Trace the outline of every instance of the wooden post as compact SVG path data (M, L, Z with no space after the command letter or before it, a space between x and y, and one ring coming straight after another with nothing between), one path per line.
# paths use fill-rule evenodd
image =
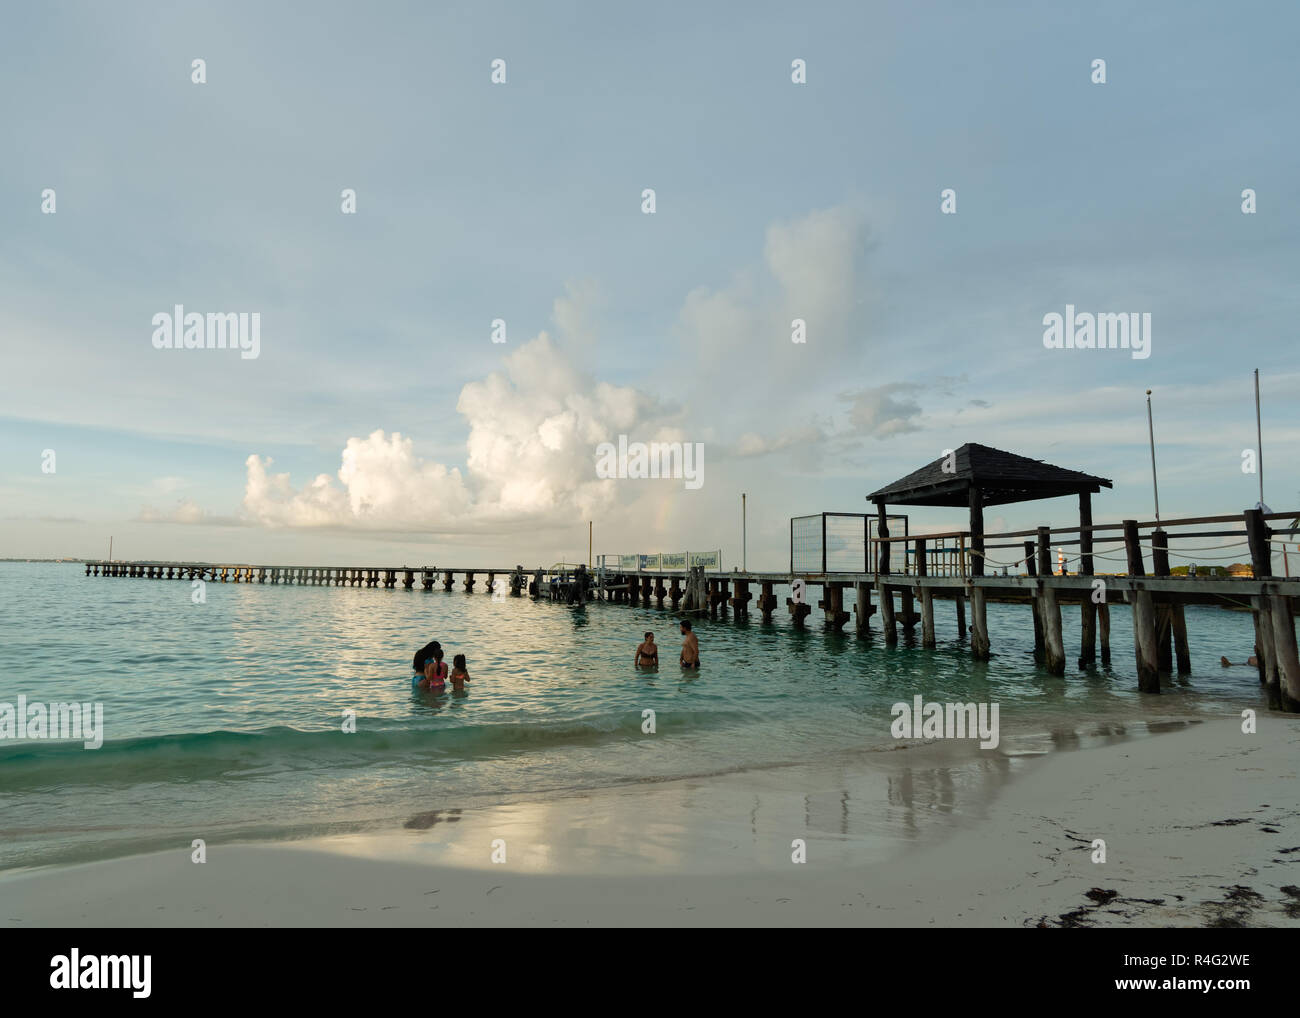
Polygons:
M1044 665L1049 674L1061 676L1065 673L1065 658L1060 607L1057 599L1055 587L1046 583L1046 578L1040 579L1041 592L1039 596L1040 610L1043 622L1045 645Z
M1253 570L1255 579L1271 578L1271 552L1269 544L1271 533L1264 520L1262 510L1254 509L1245 511L1245 523Z
M871 603L871 589L869 584L865 582L856 582L855 587L855 629L858 636L870 636L870 618L876 609Z
M1029 598L1032 617L1034 636L1034 656L1036 661L1043 662L1045 654L1044 629L1038 592L1036 588ZM1027 575L1032 578L1038 575L1036 557L1041 553L1035 550L1036 546L1033 541L1025 541L1023 545ZM1044 528L1039 528L1039 540L1041 541Z
M965 597L963 593L957 593L954 598L955 604L955 609L959 639L965 642L967 635L967 630L965 610Z
M1268 706L1272 709L1281 709L1282 704L1279 666L1272 608L1268 596L1258 596L1251 599L1255 615L1257 639L1256 654L1262 683L1264 684Z
M1101 664L1107 668L1111 663L1110 640L1110 628L1109 607L1107 602L1103 601L1097 605L1098 630L1101 649Z
M891 545L888 540L889 532L887 521L887 506L882 502L877 506L878 518L879 555L878 560L878 573L886 575L890 573L890 551Z
M1154 605L1150 591L1139 589L1131 593L1135 647L1135 652L1140 692L1159 693L1159 673L1156 643L1156 623ZM1146 577L1136 520L1124 520L1123 527L1129 576L1139 578Z
M1049 576L1053 574L1050 552L1050 529L1046 527L1037 527L1037 558L1038 574L1042 576Z
M672 611L676 611L682 598L681 579L675 576L671 578L669 592L669 597Z
M849 618L849 614L843 610L843 596L844 584L827 582L823 587L823 597L820 603L824 613L824 620L826 627L833 631L838 631Z
M1092 589L1084 593L1080 608L1081 618L1081 647L1078 665L1082 670L1096 664L1097 650L1096 646L1097 606L1092 599ZM1079 495L1080 553L1078 575L1082 577L1092 577L1094 568L1091 499L1090 493L1082 491Z
M987 627L985 593L982 587L973 585L969 588L970 593L972 632L971 640L972 656L975 660L987 661L990 657L990 644ZM972 570L975 565L972 561Z
M1172 639L1173 619L1172 605L1162 596L1156 604L1156 621L1157 631L1156 638L1158 667L1161 672L1171 673L1173 669ZM1153 577L1170 577L1170 570L1168 552L1168 535L1163 529L1157 528L1151 533L1152 549Z
M973 484L968 491L968 500L970 515L970 538L971 557L970 576L975 577L985 576L984 549L983 491ZM974 613L974 599L972 599L972 607ZM983 603L983 595L981 594L981 606Z
M902 624L907 631L910 637L917 621L917 616L914 609L914 599L912 586L905 586L900 589Z
M922 583L919 587L921 604L922 644L923 648L934 648L936 644L934 629L933 602L933 591L926 585ZM915 554L917 575L920 580L928 577L927 543L925 539L916 539L915 544Z
M892 593L882 580L877 582L877 596L879 603L882 627L887 645L895 645L898 639Z
M773 590L774 581L761 581L761 592L757 604L761 612L763 622L769 624L772 620L772 616L777 603Z
M1090 493L1082 491L1079 495L1080 549L1080 563L1078 571L1080 575L1089 576L1093 575L1093 550L1092 517Z
M1280 682L1281 709L1290 713L1300 713L1300 656L1297 651L1297 642L1289 598L1284 595L1274 594L1270 596L1274 648Z

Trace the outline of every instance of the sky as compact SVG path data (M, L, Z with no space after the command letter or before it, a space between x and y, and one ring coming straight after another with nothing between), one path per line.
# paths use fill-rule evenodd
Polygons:
M54 3L8 5L0 34L0 356L0 557L107 557L202 560L277 564L490 566L586 560L589 520L596 555L720 549L724 566L783 567L792 515L871 511L866 494L969 441L1113 479L1093 501L1096 522L1152 518L1145 390L1151 389L1162 517L1239 513L1260 497L1242 454L1255 446L1254 368L1261 370L1265 502L1278 511L1300 507L1297 334L1300 317L1300 136L1296 131L1298 8L1270 3L998 3L328 4ZM1150 352L1046 347L1045 316L1076 312L1150 314ZM703 448L702 480L600 477L598 448L621 438ZM157 348L156 314L258 314L258 350ZM989 531L1078 522L1074 498L986 510ZM961 510L911 509L912 531L961 529Z

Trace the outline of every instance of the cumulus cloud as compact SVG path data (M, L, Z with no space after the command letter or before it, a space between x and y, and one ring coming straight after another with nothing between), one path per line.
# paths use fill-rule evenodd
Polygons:
M916 420L921 414L921 406L909 395L920 390L922 386L910 383L891 383L841 395L840 400L850 403L849 422L853 432L882 439L896 435L920 430Z
M762 268L739 271L724 288L697 288L687 295L679 320L686 345L710 362L749 357L746 367L754 372L768 366L771 380L784 381L792 368L810 371L825 370L827 356L862 344L868 298L863 269L869 233L862 210L839 205L784 223L773 224L766 232ZM791 343L791 322L797 318L806 322L807 344ZM757 362L751 358L759 351L764 352Z
M270 458L249 455L243 507L248 518L267 526L328 527L446 535L533 525L562 527L618 510L624 520L662 496L663 488L628 486L595 476L595 448L622 435L639 442L687 442L702 437L684 429L684 413L641 390L595 379L576 366L601 333L595 312L602 302L595 283L570 284L552 308L562 345L544 331L506 356L499 369L462 387L456 406L468 427L463 471L419 456L412 438L382 430L347 440L339 470L295 486L288 474L273 472ZM824 370L826 352L852 343L861 301L861 263L867 229L861 212L839 206L768 228L761 267L741 272L721 291L697 290L687 295L678 321L698 378L701 362L721 356L739 355L751 383L765 370L769 385L786 386L795 372ZM818 426L798 427L767 437L732 420L741 437L729 443L725 435L715 440L722 453L738 460L821 443L826 437ZM790 342L790 319L805 318L817 356ZM762 359L753 356L756 344L769 344ZM770 405L754 401L769 418ZM894 400L905 420L909 408ZM713 443L712 427L701 431Z
M276 526L365 528L452 533L529 520L557 524L587 517L611 505L615 497L614 483L595 477L594 447L623 433L664 441L673 431L656 401L638 390L595 381L576 368L545 331L506 357L502 369L463 387L456 406L469 425L466 472L417 457L411 438L378 430L364 438L349 438L336 478L324 473L297 490L286 473L270 474L271 459L248 456L244 510L259 523Z

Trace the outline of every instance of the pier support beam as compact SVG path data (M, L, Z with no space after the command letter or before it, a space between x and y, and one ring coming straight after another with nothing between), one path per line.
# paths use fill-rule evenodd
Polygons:
M968 588L971 608L971 644L972 656L975 660L986 661L991 657L986 615L986 602L985 593L982 587L972 585ZM972 568L977 561L982 565L983 559L979 556L972 559Z
M703 566L691 566L686 579L686 586L684 610L688 612L701 612L707 610L707 592Z
M846 585L838 583L827 583L824 588L823 597L819 604L824 613L825 626L834 631L839 631L848 620L850 616L843 608L843 592Z
M760 610L763 622L768 623L772 622L772 618L777 601L773 592L774 583L769 581L761 581L761 592L756 604Z
M1041 663L1045 656L1044 630L1038 595L1036 594L1030 598L1030 605L1032 616L1034 639L1034 646L1033 653L1036 661ZM1038 560L1042 558L1044 553L1036 550L1036 544L1030 540L1023 543L1026 572L1029 577L1038 577ZM1042 543L1045 528L1039 528L1039 542Z
M923 584L918 589L921 604L922 648L934 648L936 645L934 627L933 602L933 593L929 587ZM917 539L914 546L917 576L920 580L928 577L927 543L925 539Z
M1143 589L1132 591L1131 600L1132 606L1136 661L1140 691L1147 693L1160 693L1155 607L1150 591ZM1124 520L1123 526L1129 577L1146 577L1136 520Z
M912 636L918 617L914 609L914 598L912 586L905 586L900 589L901 613L901 622L909 637Z
M1296 633L1289 598L1284 595L1274 594L1269 596L1273 643L1280 688L1280 708L1290 713L1300 713L1300 656L1297 651Z
M1100 660L1103 667L1109 667L1111 663L1109 605L1105 600L1097 605L1098 634L1100 645Z
M1040 592L1038 596L1039 612L1043 621L1044 637L1044 665L1049 674L1063 677L1065 670L1065 654L1063 642L1061 613L1055 588L1040 580Z
M669 593L669 599L671 608L675 613L683 596L683 592L681 586L681 580L677 577L672 577L670 582Z
M749 614L748 603L752 598L749 588L749 582L744 580L736 580L735 585L735 592L730 602L733 607L737 617L747 616ZM660 594L660 603L662 606L662 594Z
M463 588L466 593L472 593L475 585L475 575L472 571L465 574L465 579L463 582Z
M882 628L886 644L892 646L897 644L898 636L894 610L892 591L882 582L877 583L877 593L880 610Z
M444 571L443 589L446 591L451 591L454 586L454 575L452 571Z
M1266 701L1270 709L1280 710L1282 706L1281 697L1281 689L1271 604L1265 595L1252 598L1256 636L1256 656L1261 682L1265 689Z
M710 599L710 616L716 616L720 613L725 617L726 608L729 598L729 581L724 579L710 581L711 588Z
M954 596L956 619L959 639L963 642L967 639L967 630L965 606L966 600L964 594L959 593Z
M861 637L870 635L870 617L876 610L871 601L871 590L870 585L864 582L857 582L855 586L855 625L856 635Z

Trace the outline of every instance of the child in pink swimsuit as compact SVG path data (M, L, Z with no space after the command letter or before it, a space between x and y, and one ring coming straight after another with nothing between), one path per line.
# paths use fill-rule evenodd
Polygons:
M444 691L448 672L447 666L443 659L443 651L439 648L434 648L432 657L425 662L425 678L419 683L420 688L435 692Z

